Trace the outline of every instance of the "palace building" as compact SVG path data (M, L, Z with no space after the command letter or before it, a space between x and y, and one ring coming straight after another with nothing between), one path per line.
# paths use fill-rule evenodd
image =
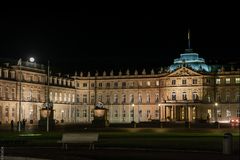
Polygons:
M93 110L97 102L102 102L107 111L107 118L110 123L122 123L158 121L186 121L195 122L199 120L208 120L211 122L228 122L232 118L240 117L240 69L235 66L228 67L213 65L207 65L204 59L199 57L198 53L194 53L191 49L186 49L184 53L180 55L180 58L175 59L172 65L168 67L162 67L158 69L146 70L125 71L96 73L79 73L71 76L67 75L48 75L47 67L43 65L28 61L21 61L1 62L0 73L0 120L1 124L6 124L12 121L16 122L20 119L26 119L28 124L37 124L40 117L40 111L45 105L48 99L53 106L54 114L54 119L64 124L77 123L91 123L93 119Z

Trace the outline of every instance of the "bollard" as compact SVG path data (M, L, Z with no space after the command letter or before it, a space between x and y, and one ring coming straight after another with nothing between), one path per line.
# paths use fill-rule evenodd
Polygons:
M226 133L224 134L223 143L223 154L228 155L232 154L233 146L233 137L231 133Z
M1 160L4 160L4 147L1 147Z

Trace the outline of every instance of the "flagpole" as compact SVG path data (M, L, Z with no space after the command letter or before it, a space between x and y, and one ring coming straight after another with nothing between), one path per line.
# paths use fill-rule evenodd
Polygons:
M191 48L190 43L190 28L188 28L188 49L190 49Z
M22 90L21 82L22 80L22 74L21 67L22 63L21 65L22 61L21 63L21 57L18 61L18 63L20 70L20 74L19 83L20 81L19 85L20 89L19 90L20 95L19 96L19 115L18 130L20 133L21 129L21 122L20 124L21 120L21 107L22 95L21 91L22 93L21 89Z

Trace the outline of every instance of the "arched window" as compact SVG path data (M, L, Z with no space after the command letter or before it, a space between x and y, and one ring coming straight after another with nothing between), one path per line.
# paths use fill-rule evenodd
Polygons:
M176 100L176 92L172 92L172 100Z

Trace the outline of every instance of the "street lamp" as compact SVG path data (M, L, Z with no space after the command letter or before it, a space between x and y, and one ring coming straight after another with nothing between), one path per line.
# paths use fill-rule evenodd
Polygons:
M33 63L35 61L34 57L30 57L29 60L29 61Z
M20 126L21 122L20 124L21 120L21 108L22 94L22 84L21 86L22 80L22 69L21 71L22 64L22 60L21 57L18 61L17 65L19 65L19 71L20 69L19 76L19 114L18 129L19 133L21 130L21 124Z
M131 106L133 107L133 123L134 121L134 116L135 118L134 111L134 106L136 105L132 104Z

